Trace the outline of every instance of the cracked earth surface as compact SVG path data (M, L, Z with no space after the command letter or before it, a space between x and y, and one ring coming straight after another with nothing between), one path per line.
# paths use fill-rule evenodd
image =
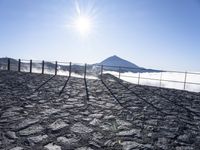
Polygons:
M64 150L73 149L80 150L115 149L132 150L130 149L147 150L159 149L168 150L196 150L200 149L200 94L184 91L136 85L125 82L108 75L103 76L102 80L96 80L86 79L86 82L81 78L35 74L15 72L0 71L0 149L11 150L31 150L35 149L54 150Z

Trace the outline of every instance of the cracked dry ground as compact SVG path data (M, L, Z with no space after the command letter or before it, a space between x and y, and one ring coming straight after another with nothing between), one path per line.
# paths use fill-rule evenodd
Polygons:
M121 149L128 150L133 149L150 150L154 149L189 150L200 149L200 94L184 91L143 86L136 85L125 82L108 75L104 75L102 80L96 80L86 79L86 85L84 79L71 77L56 76L14 72L0 71L0 149L10 150L35 149L58 150L77 149L75 150Z

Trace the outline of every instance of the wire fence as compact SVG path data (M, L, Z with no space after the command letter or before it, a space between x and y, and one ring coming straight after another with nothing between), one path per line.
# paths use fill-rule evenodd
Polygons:
M141 68L120 67L116 66L94 65L79 63L64 62L52 61L29 60L21 59L17 60L8 58L4 58L0 63L0 70L9 70L23 72L37 73L46 74L58 75L71 76L82 78L97 79L104 74L111 74L125 81L140 85L147 85L160 87L187 90L191 91L200 92L200 73L194 72L169 71L147 69Z

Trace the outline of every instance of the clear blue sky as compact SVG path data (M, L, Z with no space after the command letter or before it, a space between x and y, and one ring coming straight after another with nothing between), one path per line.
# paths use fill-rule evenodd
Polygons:
M95 63L113 55L117 55L134 63L142 67L162 69L173 70L181 70L200 71L199 59L200 57L200 0L95 0L84 0L80 1L70 0L0 0L0 57L8 57L30 59L58 60L65 61ZM90 16L93 26L93 30L88 36L84 38L72 28L69 26L76 17L76 8L78 2L80 11Z

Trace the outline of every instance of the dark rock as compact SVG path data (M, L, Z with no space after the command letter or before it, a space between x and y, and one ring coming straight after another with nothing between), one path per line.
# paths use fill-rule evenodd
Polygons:
M55 145L57 144L50 143L46 145L43 147L47 150L61 150L61 146Z
M25 150L21 147L15 147L13 148L9 150Z
M8 131L6 134L8 138L13 139L17 139L18 138L15 133L16 132Z
M119 143L123 146L123 150L129 150L137 148L139 149L141 146L142 145L134 141L126 141Z
M48 136L46 135L40 135L36 136L30 137L27 139L32 143L37 143L43 141L43 140L48 138Z
M75 124L71 127L71 131L82 134L87 133L89 133L93 131L93 129L92 129L88 127L87 127L81 123L77 123Z
M33 125L29 127L19 131L19 134L22 136L26 136L40 132L45 129L40 125Z
M51 124L49 126L50 129L54 131L61 129L68 126L68 124L63 121L64 120L59 119L57 120Z

